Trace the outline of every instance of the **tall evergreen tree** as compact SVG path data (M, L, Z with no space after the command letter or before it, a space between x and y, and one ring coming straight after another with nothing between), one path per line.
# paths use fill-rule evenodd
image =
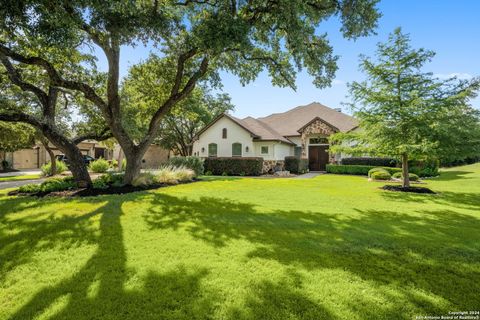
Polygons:
M460 136L465 140L461 143L467 146L453 152L468 152L478 147L478 115L468 104L470 99L474 97L479 87L478 78L471 81L460 81L454 78L446 80L437 79L430 73L422 71L422 67L434 57L434 52L423 49L412 49L408 35L402 33L399 27L389 37L387 42L378 44L376 59L360 56L360 69L366 74L366 81L349 83L349 88L352 99L351 107L355 110L355 115L360 121L359 129L350 133L337 135L331 140L337 143L331 150L350 153L392 156L400 158L402 163L403 187L410 187L408 163L409 159L421 159L427 157L438 157L447 152L452 152L451 146L460 142ZM350 139L350 143L339 143ZM458 124L462 121L466 126Z

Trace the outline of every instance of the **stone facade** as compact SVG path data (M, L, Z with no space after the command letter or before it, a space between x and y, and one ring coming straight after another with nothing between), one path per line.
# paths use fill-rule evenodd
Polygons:
M302 146L301 144L302 149L301 158L307 158L307 142L310 137L318 135L327 136L327 137L336 132L338 130L320 119L316 119L306 126L301 130L301 140ZM334 161L335 157L333 154L329 154L330 162Z
M282 160L264 160L263 163L263 167L262 172L263 174L270 173L277 171L279 171L275 169L283 170L284 168L284 161Z

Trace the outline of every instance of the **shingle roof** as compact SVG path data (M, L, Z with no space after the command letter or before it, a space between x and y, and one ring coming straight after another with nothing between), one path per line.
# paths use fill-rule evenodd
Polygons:
M281 136L298 136L299 132L298 131L313 119L317 117L337 128L342 132L346 132L351 130L358 126L358 121L354 118L348 115L320 104L320 103L315 102L304 106L300 106L282 113L277 113L261 118L256 119L275 129Z
M242 123L244 127L248 127L249 131L254 132L258 136L257 140L270 140L281 141L289 144L293 144L291 141L281 135L267 124L260 121L252 117L248 117L243 119L235 119Z
M240 119L227 114L220 115L200 131L196 136L199 136L212 125L222 117L227 117L249 132L255 140L270 140L279 141L290 144L294 144L287 137L300 135L299 131L314 120L318 118L335 128L343 132L350 131L358 126L358 122L355 118L315 102L305 106L300 106L285 112L273 114L266 117L256 119L251 117Z

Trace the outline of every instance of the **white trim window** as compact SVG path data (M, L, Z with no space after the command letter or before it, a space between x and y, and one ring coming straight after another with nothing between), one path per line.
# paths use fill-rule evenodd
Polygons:
M237 142L232 144L232 157L242 157L242 144Z
M261 154L268 154L269 152L269 146L261 146Z

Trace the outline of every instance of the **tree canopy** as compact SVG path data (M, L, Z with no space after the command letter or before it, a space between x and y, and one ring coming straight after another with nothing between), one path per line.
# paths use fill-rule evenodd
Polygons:
M360 122L360 129L346 134L339 134L332 140L338 144L331 150L353 153L395 156L402 159L404 170L404 184L408 186L408 160L413 158L440 157L450 153L468 153L478 149L479 114L468 105L470 99L474 97L479 87L478 78L471 81L454 79L441 80L436 78L430 73L422 71L422 67L434 57L434 52L423 49L412 49L408 35L402 33L399 27L389 37L387 43L379 43L376 53L376 59L360 56L360 68L366 75L366 81L349 83L352 100L351 106ZM346 140L354 141L350 145L337 143Z
M187 97L202 79L208 78L212 84L219 84L219 71L224 70L238 76L242 83L248 83L257 77L260 72L266 70L270 76L274 85L295 87L295 74L303 68L311 75L316 86L324 87L329 85L337 68L337 57L327 39L327 35L316 32L316 28L327 19L334 16L340 17L342 34L349 39L372 34L379 16L376 6L377 0L255 0L249 1L211 0L116 1L82 0L55 1L43 0L6 0L0 11L0 20L6 36L0 41L0 53L15 62L30 65L43 71L53 86L83 93L84 97L97 107L115 137L124 151L127 159L125 182L129 184L139 172L143 154L156 137L163 117L179 102ZM148 121L148 129L141 139L132 138L124 125L120 94L120 53L123 45L152 44L164 59L166 68L161 72L167 94L158 104L156 110ZM77 75L61 72L55 64L55 60L38 50L31 52L29 43L19 42L19 38L37 39L38 46L68 52L84 53L88 48L95 47L105 54L108 64L105 86L100 89L94 87L90 78L97 76L95 65L86 74L88 79L81 79ZM70 59L65 55L71 64L83 68L87 66Z
M233 110L229 95L221 92L214 95L205 80L195 88L190 95L176 105L160 122L160 128L155 142L168 150L172 150L176 155L187 156L192 155L192 145L195 135L215 117L225 112ZM168 88L162 85L166 82L162 78L162 71L166 69L160 56L152 55L147 61L132 67L122 85L122 107L124 126L128 131L129 135L135 139L141 139L148 129L148 124L143 119L152 117L158 106L158 101L163 101L168 94Z

